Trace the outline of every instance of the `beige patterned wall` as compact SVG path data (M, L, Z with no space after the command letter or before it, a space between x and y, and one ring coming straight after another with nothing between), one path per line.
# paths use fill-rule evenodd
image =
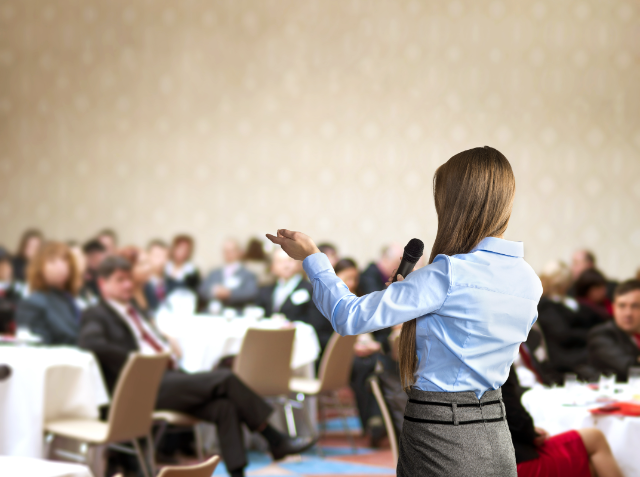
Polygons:
M436 227L430 183L435 167L460 150L488 143L504 152L514 166L518 183L517 203L507 238L525 241L527 258L538 270L548 258L567 257L576 246L591 246L599 256L604 270L617 278L629 275L640 263L640 3L630 0L460 1L298 0L284 1L0 0L0 242L13 246L22 228L38 225L54 238L86 237L105 225L117 228L125 242L143 243L150 238L189 230L199 239L198 261L206 268L219 260L218 247L225 236L247 237L284 226L305 231L318 239L330 239L361 261L373 258L383 243L417 236L432 242Z

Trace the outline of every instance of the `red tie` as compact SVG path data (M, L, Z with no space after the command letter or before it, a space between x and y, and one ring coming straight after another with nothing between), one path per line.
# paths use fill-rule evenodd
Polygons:
M157 353L164 351L164 347L156 340L154 336L147 332L140 319L136 311L133 307L128 307L127 310L128 315L132 318L133 321L141 335L142 339L154 349Z
M634 333L634 339L636 344L640 349L640 333L636 333L635 335Z

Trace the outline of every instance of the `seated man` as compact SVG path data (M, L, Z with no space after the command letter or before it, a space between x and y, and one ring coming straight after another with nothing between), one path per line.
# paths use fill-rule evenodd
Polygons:
M627 381L629 367L640 365L640 280L626 280L618 286L614 294L613 312L614 320L593 328L588 335L588 345L589 364L601 372L616 374L619 381Z
M204 373L190 374L177 369L168 369L163 377L157 397L156 408L184 412L217 425L223 458L231 475L235 477L244 476L244 468L247 464L241 427L242 422L252 431L261 432L268 442L274 459L301 452L314 443L310 438L288 438L266 422L273 409L228 370L218 370ZM108 388L112 392L122 368L131 352L150 354L170 351L169 346L152 324L131 304L133 285L130 262L123 257L113 256L106 258L98 267L98 278L102 299L99 304L86 310L82 316L79 346L95 353L99 362Z
M255 300L258 293L258 285L256 276L244 267L241 261L243 253L238 243L233 240L226 240L223 246L223 254L225 265L221 268L213 270L201 284L198 291L203 301L209 304L217 304L216 308L221 308L221 306L232 307L239 309Z
M309 324L314 327L323 351L333 332L332 325L317 309L311 298L313 287L308 281L304 279L301 262L292 259L279 247L272 255L271 264L271 272L276 278L276 284L260 288L257 305L265 309L265 316L269 317L275 313L283 313L289 321L301 321Z

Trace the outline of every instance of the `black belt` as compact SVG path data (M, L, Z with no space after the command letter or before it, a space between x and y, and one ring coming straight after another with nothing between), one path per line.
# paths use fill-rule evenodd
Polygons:
M405 414L404 419L412 422L432 424L449 425L460 425L484 423L490 423L505 421L504 411L501 418L481 419L465 421L458 421L455 411L458 407L472 407L481 409L483 407L489 405L501 405L502 401L498 400L474 403L446 403L415 400L410 398L409 403L423 405L431 405L452 408L453 414L453 421L447 421L423 419L407 416Z

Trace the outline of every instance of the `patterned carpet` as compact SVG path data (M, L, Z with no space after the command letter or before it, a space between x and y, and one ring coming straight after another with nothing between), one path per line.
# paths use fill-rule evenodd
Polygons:
M341 422L331 419L328 424L328 437L321 441L324 457L319 456L315 447L300 456L295 456L279 462L275 463L268 454L256 452L249 452L249 459L250 463L246 471L247 477L267 476L272 477L326 477L347 475L353 477L376 476L395 476L395 464L390 450L387 446L381 449L371 449L366 447L367 441L363 438L356 438L357 453L355 455L345 435L341 431ZM213 476L228 476L226 469L222 463L216 470ZM349 418L349 427L355 432L360 432L356 418Z

